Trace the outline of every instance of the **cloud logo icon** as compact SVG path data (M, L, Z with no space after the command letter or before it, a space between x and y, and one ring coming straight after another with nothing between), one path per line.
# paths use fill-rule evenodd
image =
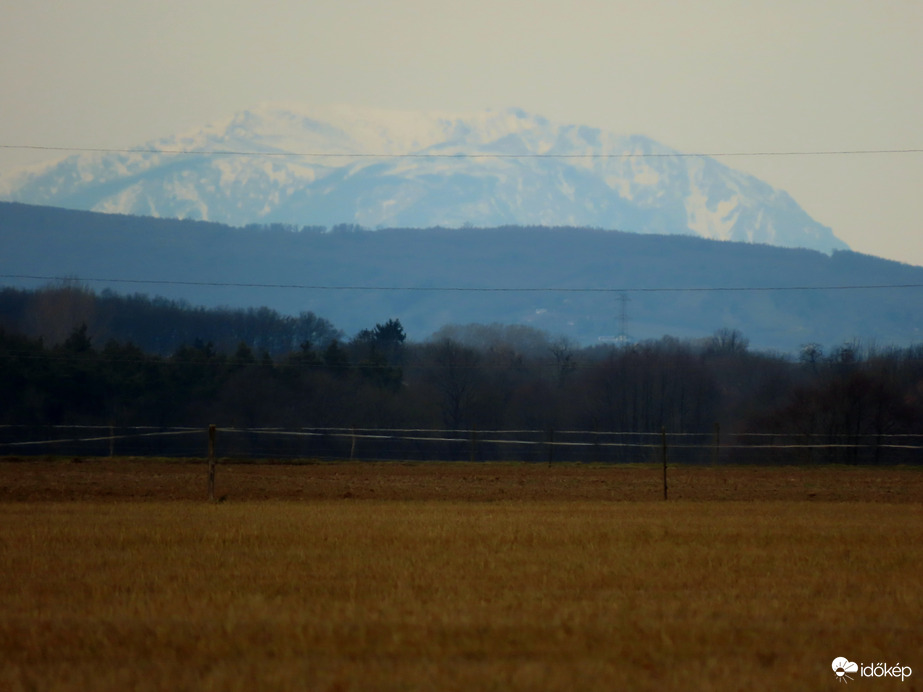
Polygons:
M858 665L844 657L836 657L832 663L832 668L836 675L839 682L847 682L853 679L846 673L856 673L859 669Z

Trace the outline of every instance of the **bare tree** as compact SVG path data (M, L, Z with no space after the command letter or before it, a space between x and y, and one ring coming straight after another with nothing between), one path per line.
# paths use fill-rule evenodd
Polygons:
M447 429L461 429L466 427L472 422L473 412L476 401L476 392L479 376L480 355L475 350L448 339L444 339L431 346L426 371L426 378L439 397L438 404L442 413L443 422Z

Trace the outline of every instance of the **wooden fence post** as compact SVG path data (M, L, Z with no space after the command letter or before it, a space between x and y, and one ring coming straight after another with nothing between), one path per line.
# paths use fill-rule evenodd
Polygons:
M472 427L470 435L470 462L475 462L477 455L477 427L476 425Z
M714 442L712 460L713 465L718 465L720 446L720 425L717 421L714 426Z
M215 452L216 432L216 425L210 424L208 430L208 498L210 502L215 502L215 482L216 460Z
M667 442L665 426L662 429L662 450L663 472L663 498L666 502L668 498L667 471Z
M551 465L553 464L553 454L554 436L554 432L553 428L549 428L548 432L547 453L548 464Z

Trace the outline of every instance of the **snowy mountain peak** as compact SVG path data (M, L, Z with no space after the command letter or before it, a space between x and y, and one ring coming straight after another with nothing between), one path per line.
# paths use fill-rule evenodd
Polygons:
M117 213L211 220L237 225L272 222L327 226L345 222L370 227L490 226L507 225L585 226L641 232L693 234L709 238L755 242L828 251L847 248L829 229L810 218L787 194L707 157L685 156L647 137L621 135L582 125L559 124L515 108L462 114L268 103L186 134L149 142L136 153L85 153L0 180L0 199Z

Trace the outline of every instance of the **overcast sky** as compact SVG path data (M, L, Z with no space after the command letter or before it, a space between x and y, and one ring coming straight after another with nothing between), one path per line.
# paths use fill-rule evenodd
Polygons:
M623 134L644 134L685 152L767 152L923 149L923 1L784 0L758 1L469 0L454 3L429 0L334 0L237 2L233 0L5 0L0 12L0 144L87 147L127 147L199 127L265 101L350 104L407 109L468 111L516 106L556 121L592 125ZM787 191L810 214L858 251L923 265L923 153L899 154L736 157L721 160ZM41 153L0 148L0 174L49 157Z

